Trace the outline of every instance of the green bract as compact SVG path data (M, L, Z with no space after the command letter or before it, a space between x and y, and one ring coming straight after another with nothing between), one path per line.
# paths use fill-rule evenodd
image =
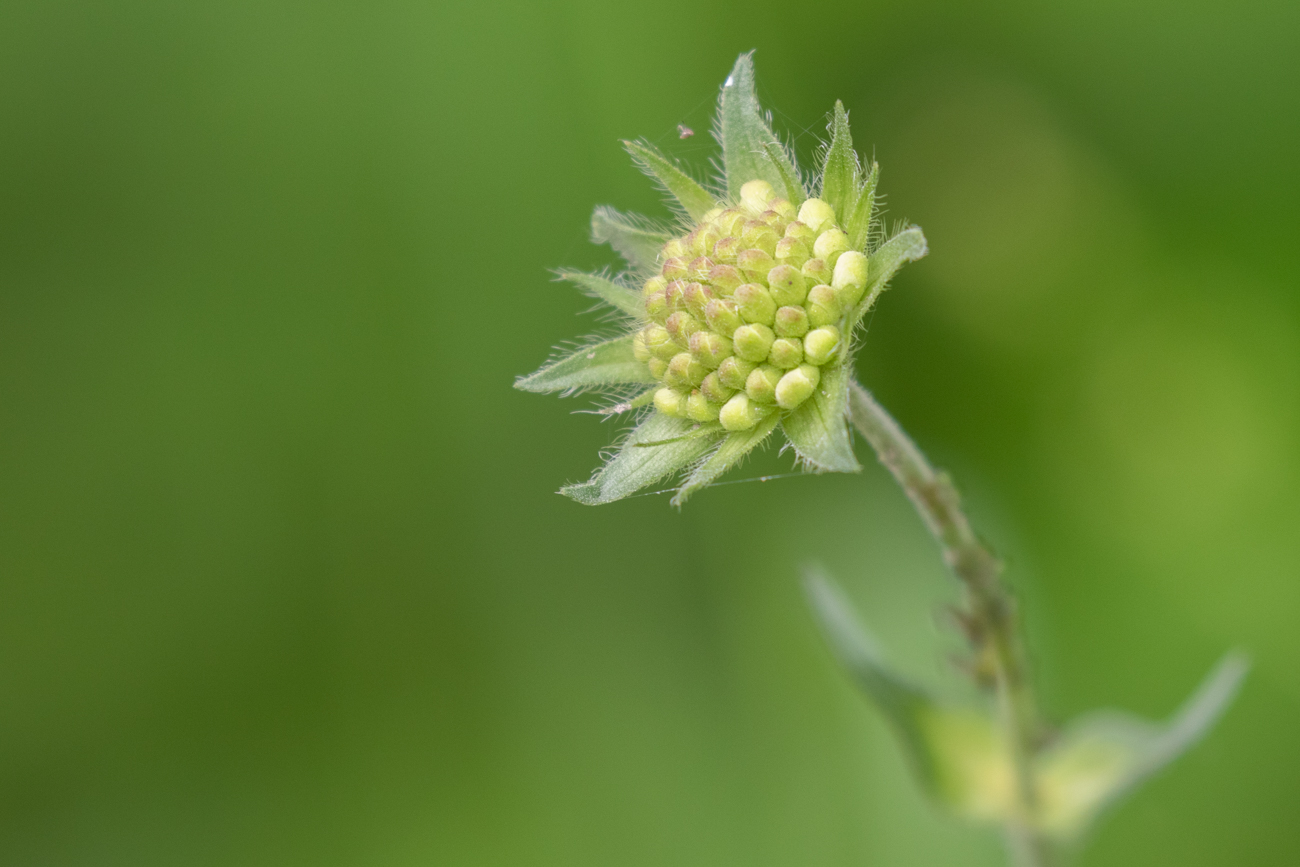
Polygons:
M722 147L723 177L702 185L647 142L624 143L635 163L670 194L682 218L670 229L600 206L592 217L593 240L611 245L626 261L629 269L617 278L561 271L562 276L631 319L629 332L613 339L588 342L516 382L517 388L536 392L604 390L626 398L610 411L641 412L640 422L610 461L586 483L566 487L561 492L587 505L611 502L671 476L685 474L673 504L716 479L779 428L805 466L815 471L858 472L846 423L855 330L899 266L928 252L920 229L908 226L886 240L875 221L876 164L866 172L853 148L844 106L836 103L820 173L808 182L773 132L755 97L752 54L740 56L721 90L714 132Z

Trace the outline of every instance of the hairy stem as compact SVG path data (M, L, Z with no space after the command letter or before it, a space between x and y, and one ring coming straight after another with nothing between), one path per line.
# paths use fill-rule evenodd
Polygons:
M1019 867L1048 867L1051 852L1029 822L1037 804L1031 762L1043 738L1043 726L1032 688L1024 648L1020 637L1014 598L1000 580L1001 562L979 541L961 507L958 493L946 474L936 471L900 426L856 381L850 386L850 418L909 497L941 547L945 561L964 587L966 608L959 616L974 653L974 664L991 676L1000 716L1017 775L1020 817L1008 824L1006 836L1013 859Z

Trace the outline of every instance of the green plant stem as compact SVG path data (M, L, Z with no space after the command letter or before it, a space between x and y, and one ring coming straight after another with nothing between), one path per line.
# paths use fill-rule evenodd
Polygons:
M940 545L945 561L965 589L965 608L959 617L973 648L975 666L991 675L1002 725L1017 777L1020 817L1007 824L1006 837L1014 862L1022 867L1047 867L1051 862L1051 851L1029 822L1037 804L1031 761L1043 741L1043 726L1034 695L1017 620L1015 600L1000 580L1001 562L979 541L961 507L958 492L946 474L936 471L896 421L857 382L850 385L850 418L901 486Z

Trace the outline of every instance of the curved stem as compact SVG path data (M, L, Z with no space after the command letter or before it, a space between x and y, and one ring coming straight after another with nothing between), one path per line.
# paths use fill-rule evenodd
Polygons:
M1018 628L1015 600L1000 579L1002 564L978 539L961 507L958 492L947 475L936 471L894 419L856 381L850 385L849 406L852 422L868 441L881 461L901 486L940 545L946 563L964 587L966 608L958 617L975 654L975 664L991 676L1001 721L1016 771L1021 818L1009 823L1005 833L1014 862L1022 867L1048 867L1051 852L1027 819L1034 813L1037 800L1031 762L1043 740L1043 726L1031 685L1025 652Z

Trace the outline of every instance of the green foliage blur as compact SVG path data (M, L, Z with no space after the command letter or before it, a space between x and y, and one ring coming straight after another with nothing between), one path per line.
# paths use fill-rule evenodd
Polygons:
M481 865L592 867L1002 864L995 834L948 823L923 800L879 718L835 667L800 596L796 567L816 559L838 576L903 670L954 695L964 689L946 658L958 646L938 614L954 591L920 522L862 443L863 474L727 484L700 493L680 515L655 495L592 510L553 493L587 476L620 427L572 412L591 403L521 394L510 386L560 342L601 328L586 300L547 271L615 261L585 240L594 204L667 214L617 142L644 135L704 173L714 152L707 126L717 89L738 53L756 47L760 94L809 166L834 99L845 100L859 146L880 161L890 217L923 225L933 254L901 275L874 314L858 375L962 487L977 525L1006 560L1025 607L1044 700L1058 720L1101 705L1165 717L1227 647L1245 647L1257 664L1238 701L1212 736L1104 821L1081 865L1292 865L1300 862L1300 531L1300 265L1295 254L1300 223L1300 7L1291 2L849 3L336 3L11 0L0 9L0 863L18 865ZM790 456L767 453L727 481L791 472Z

